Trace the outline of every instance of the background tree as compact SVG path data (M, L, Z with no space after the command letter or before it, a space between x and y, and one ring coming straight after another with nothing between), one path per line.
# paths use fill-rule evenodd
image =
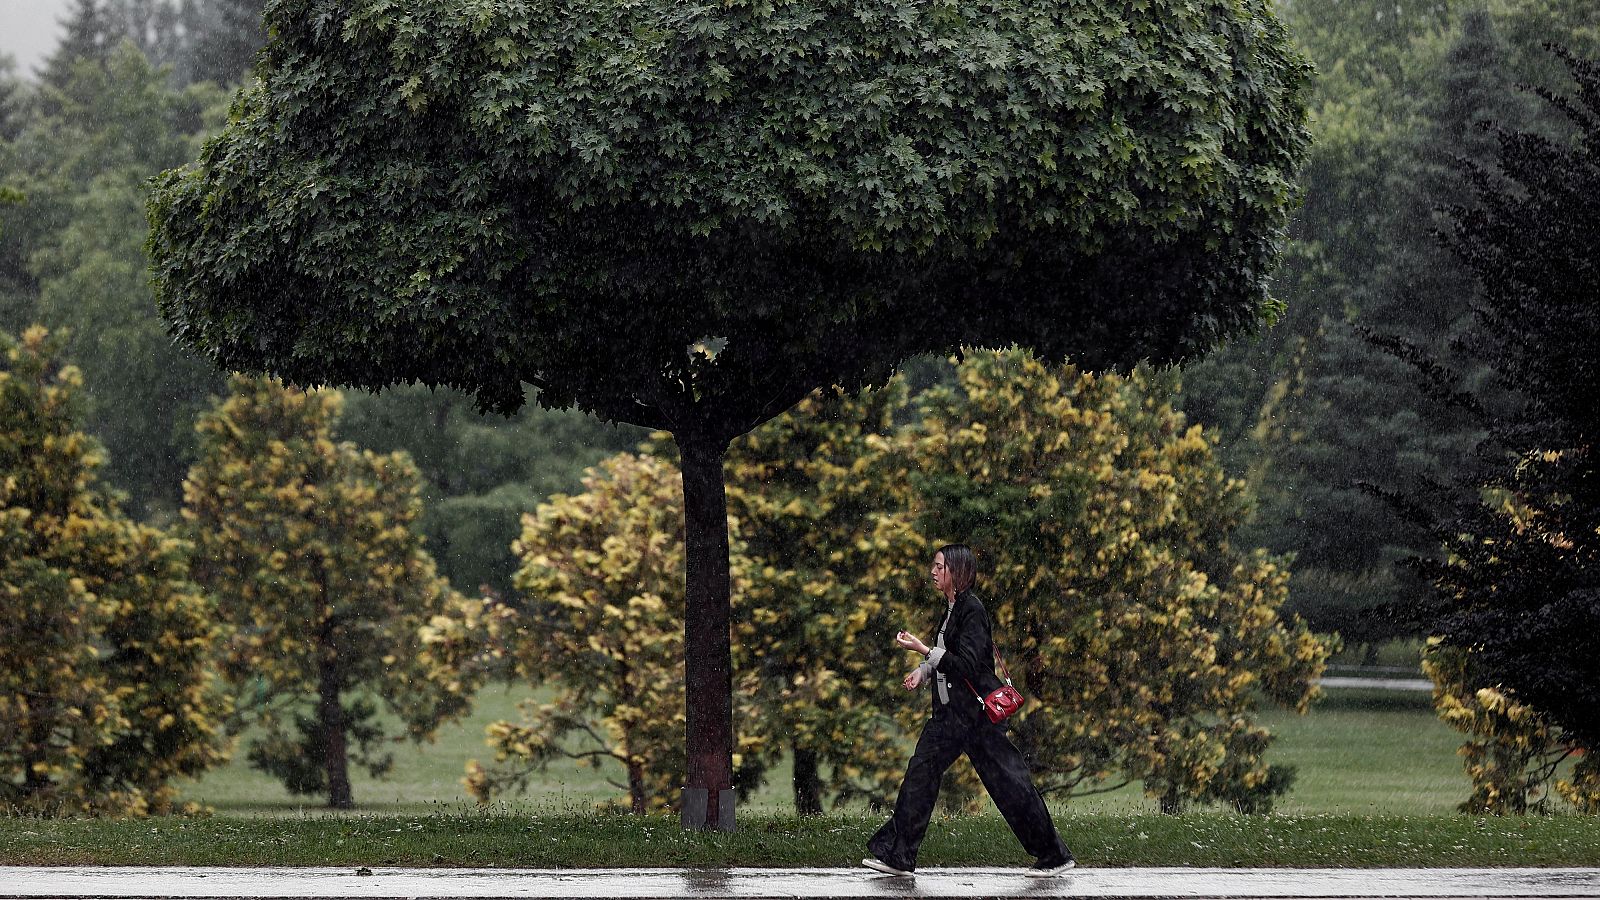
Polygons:
M262 20L264 0L184 0L177 6L184 33L183 57L177 66L185 81L208 81L222 85L236 85L248 74L256 54L267 40Z
M681 475L669 462L650 456L618 453L585 474L582 494L554 496L524 519L524 531L514 547L523 563L515 578L526 608L509 640L517 674L555 689L551 703L523 702L521 722L500 721L488 726L488 740L498 766L469 763L467 786L481 802L507 790L520 789L553 758L577 758L599 769L620 768L622 777L608 779L627 794L627 806L633 813L672 807L680 800L674 789L683 767L683 523ZM740 764L746 752L759 759L760 745L741 741ZM746 713L755 714L754 697L743 694Z
M76 0L61 20L64 36L40 72L43 82L61 88L72 76L72 68L84 61L103 63L120 43L129 42L155 64L166 67L169 80L175 88L204 81L227 86L237 85L248 72L255 54L267 37L262 26L263 0Z
M1361 479L1399 471L1448 480L1460 455L1471 451L1473 425L1412 391L1406 370L1374 350L1359 333L1372 330L1441 349L1469 316L1471 284L1428 235L1441 207L1467 200L1468 190L1445 161L1456 154L1482 159L1487 142L1474 124L1487 117L1548 132L1557 124L1518 95L1516 81L1556 84L1570 76L1539 45L1554 35L1600 53L1600 6L1565 0L1401 3L1348 0L1332 4L1296 3L1281 8L1291 32L1319 69L1311 99L1314 141L1304 172L1306 204L1295 215L1286 262L1273 287L1288 309L1275 327L1257 340L1237 342L1186 370L1182 406L1217 435L1224 462L1257 497L1257 513L1244 532L1249 542L1296 556L1290 606L1320 630L1339 630L1350 642L1371 644L1411 634L1404 619L1380 614L1384 606L1417 597L1424 588L1389 565L1393 559L1426 549L1426 540L1353 487Z
M820 392L730 445L727 469L730 512L740 521L749 579L734 608L734 641L738 671L755 676L757 716L740 719L740 736L759 735L769 755L789 752L796 814L820 815L827 797L837 805L863 800L873 807L892 801L906 759L905 728L889 713L902 704L901 673L894 668L905 655L891 640L903 622L907 598L898 596L899 580L884 582L909 560L922 559L928 551L896 513L899 496L880 474L894 451L895 434L908 414L905 378L895 378L883 389L855 394Z
M578 490L584 469L615 453L634 448L648 433L634 427L606 425L578 412L525 408L509 418L478 413L469 396L455 390L407 386L376 394L347 396L345 412L338 426L338 435L378 452L406 450L422 474L425 511L420 525L442 574L465 589L485 586L515 602L511 578L521 564L510 546L521 535L521 517L550 495Z
M221 93L204 85L176 91L131 43L124 42L96 60L78 60L65 68L59 88L47 84L39 90L39 106L6 149L11 168L5 181L25 195L26 203L0 210L0 229L6 248L0 266L21 268L0 274L19 294L11 316L71 330L67 351L85 366L86 427L109 448L107 479L128 492L132 513L174 517L183 473L193 458L193 419L223 380L204 360L173 346L155 310L143 248L145 180L193 153L199 134L220 118Z
M1271 737L1252 717L1262 699L1304 711L1312 700L1330 645L1313 637L1300 620L1280 617L1289 579L1281 561L1234 543L1249 505L1241 483L1224 475L1205 433L1169 406L1171 390L1141 369L1128 378L1049 368L1025 351L967 354L955 387L936 387L919 397L920 422L906 434L904 506L929 546L959 538L978 548L985 597L1001 649L1022 692L1032 700L1011 731L1045 793L1076 795L1099 792L1114 773L1141 784L1169 813L1193 802L1223 801L1248 811L1264 811L1288 785L1289 772L1264 760ZM919 559L903 571L902 595L913 596L926 580Z
M733 781L728 549L722 460L728 443L823 386L883 382L897 362L918 351L1025 342L1046 357L1095 367L1191 357L1260 321L1306 136L1301 91L1307 71L1265 3L1153 4L1132 22L1119 10L1018 2L968 17L947 4L849 7L649 4L557 7L289 0L268 9L269 42L229 126L192 167L164 176L149 207L160 304L178 338L226 368L372 388L413 381L464 388L487 410L515 411L533 384L542 403L672 432L682 454L686 505L687 825L733 827L719 812Z
M1600 737L1600 667L1588 638L1600 624L1600 470L1594 457L1600 422L1592 399L1600 393L1600 370L1594 363L1594 347L1600 346L1600 249L1590 238L1600 223L1600 64L1562 53L1578 87L1570 96L1541 90L1540 95L1569 119L1571 133L1558 139L1527 131L1497 129L1495 168L1466 164L1476 202L1452 207L1447 244L1480 284L1470 326L1456 343L1454 360L1440 360L1423 347L1391 339L1388 347L1412 362L1433 394L1475 413L1488 434L1476 459L1453 482L1414 492L1403 501L1414 521L1428 528L1444 553L1413 561L1433 588L1416 610L1419 622L1436 638L1428 647L1446 695L1503 696L1505 709L1490 708L1522 729L1533 719L1565 753L1593 752ZM1586 764L1577 775L1580 805L1594 810L1595 767ZM1486 366L1494 377L1474 384L1460 375L1469 366Z
M165 533L127 520L97 478L104 454L80 428L81 375L59 359L61 340L33 327L18 341L0 333L0 604L4 613L0 633L0 793L9 807L40 812L145 814L172 812L176 793L170 780L193 775L226 760L220 722L228 707L212 676L211 660L218 637L209 602L187 578L186 546Z
M342 400L335 392L303 392L267 379L235 376L228 397L199 419L200 459L184 484L184 519L196 545L194 578L217 597L219 615L233 630L221 667L239 694L239 726L252 723L263 730L248 749L251 764L280 778L293 794L327 794L330 807L347 808L353 804L348 768L350 759L381 777L393 756L381 752L388 728L377 716L382 703L414 741L428 739L442 722L466 713L475 684L441 668L423 648L441 627L434 621L477 614L478 601L466 601L437 575L415 526L421 513L416 469L403 454L376 455L331 438Z
M1303 434L1284 458L1291 477L1298 481L1296 571L1300 584L1295 605L1322 628L1338 631L1352 641L1370 645L1406 630L1390 611L1426 588L1396 570L1397 561L1424 550L1427 541L1376 498L1361 492L1358 483L1381 478L1401 483L1444 476L1483 436L1474 423L1464 421L1453 407L1430 402L1414 389L1409 369L1368 341L1367 334L1399 335L1434 352L1443 350L1468 321L1474 285L1469 275L1449 259L1434 237L1444 206L1465 201L1467 188L1450 161L1456 158L1486 160L1491 151L1476 124L1488 119L1523 120L1522 106L1511 93L1504 46L1486 10L1472 8L1463 14L1428 92L1420 101L1414 134L1403 137L1386 179L1389 206L1370 237L1380 250L1373 267L1351 288L1346 312L1324 319L1301 417Z
M0 330L8 330L26 320L28 314L32 313L33 299L30 291L14 277L23 269L17 262L15 248L10 242L0 240ZM0 184L0 239L6 236L3 217L9 208L20 206L27 202L27 197L18 187L8 184ZM4 155L9 146L0 140L0 156Z
M59 87L64 86L71 77L73 67L83 61L102 62L120 36L113 36L113 26L105 12L102 0L74 0L71 8L60 20L63 33L54 53L47 59L40 75L42 81Z

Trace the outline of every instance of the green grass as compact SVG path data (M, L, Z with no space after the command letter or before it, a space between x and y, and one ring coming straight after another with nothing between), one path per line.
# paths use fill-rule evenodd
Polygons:
M1261 719L1278 737L1269 759L1298 768L1295 788L1279 803L1279 811L1290 814L1410 815L1451 813L1469 790L1455 751L1462 738L1435 718L1426 695L1379 691L1335 690L1305 717L1278 710L1264 711ZM435 812L442 806L468 808L472 804L460 781L468 758L487 758L482 729L491 720L516 716L516 705L529 691L495 686L481 692L472 717L442 730L436 742L419 747L397 743L395 768L386 780L374 780L357 769L353 775L357 814L414 815ZM184 799L201 802L223 816L283 816L323 812L321 798L292 796L276 781L248 767L240 750L231 764L181 786ZM565 762L553 764L539 790L512 801L511 807L586 809L622 794L605 782L620 773ZM1052 804L1061 813L1129 815L1156 811L1155 803L1133 785L1112 793ZM741 809L753 813L779 815L793 812L786 761Z
M543 813L439 813L417 816L306 817L127 820L0 820L0 865L192 865L608 867L683 866L855 866L879 817L833 816L803 822L787 816L744 816L736 834L683 832L669 816L633 817L553 810ZM1452 816L1067 815L1057 820L1065 838L1085 865L1108 867L1139 865L1261 867L1490 866L1593 865L1600 861L1600 821L1574 816L1497 820ZM919 861L922 866L1023 866L1030 862L998 816L934 820Z
M786 767L740 809L740 829L733 835L685 833L671 816L631 817L594 813L594 803L619 796L599 772L571 764L554 765L539 792L480 810L468 800L459 782L466 759L483 756L483 724L510 715L527 691L493 688L481 694L475 714L423 748L396 745L396 768L388 781L355 778L356 812L333 814L315 798L296 798L240 760L184 786L185 797L212 805L215 817L141 820L0 819L0 865L444 865L554 867L854 865L881 817L853 809L810 821L793 818ZM1435 719L1425 694L1336 690L1306 717L1271 710L1262 717L1278 737L1270 758L1298 768L1298 782L1272 816L1247 816L1206 808L1180 816L1161 816L1136 787L1051 805L1067 842L1088 865L1249 866L1286 867L1600 865L1600 820L1569 815L1486 820L1453 813L1469 788L1454 752L1461 738ZM924 847L922 865L1023 865L1029 862L991 806L984 816L935 819Z
M1347 689L1335 691L1305 717L1274 710L1262 715L1263 722L1278 737L1268 759L1297 767L1297 782L1278 807L1283 813L1398 814L1453 813L1471 788L1456 752L1465 737L1442 723L1432 711L1430 694Z

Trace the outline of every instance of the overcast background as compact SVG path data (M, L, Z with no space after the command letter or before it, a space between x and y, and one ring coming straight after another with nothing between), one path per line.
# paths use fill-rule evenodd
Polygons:
M18 73L30 78L34 77L34 70L57 44L60 34L59 19L64 17L71 4L69 0L0 0L0 53L8 54L16 60Z

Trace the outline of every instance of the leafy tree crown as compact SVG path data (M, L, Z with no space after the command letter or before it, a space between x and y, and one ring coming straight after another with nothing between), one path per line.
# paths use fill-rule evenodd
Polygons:
M1259 319L1306 135L1301 93L1307 69L1264 2L1152 2L1133 9L1077 2L918 3L418 2L279 0L265 14L272 37L224 132L193 166L163 176L151 204L159 303L177 335L229 367L370 387L411 379L464 387L486 408L515 410L529 381L548 405L580 404L609 418L666 428L704 419L703 399L719 398L714 430L729 438L785 409L818 383L875 381L911 351L1025 341L1052 359L1072 354L1088 365L1186 357Z

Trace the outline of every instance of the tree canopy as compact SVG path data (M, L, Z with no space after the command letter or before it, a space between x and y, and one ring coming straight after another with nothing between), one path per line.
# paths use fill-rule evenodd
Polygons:
M913 350L1024 341L1052 360L1070 354L1087 366L1189 356L1258 322L1306 135L1300 89L1308 71L1263 3L1154 4L1137 18L1094 5L1002 2L980 13L952 3L728 4L628 3L343 3L285 0L267 11L273 34L253 84L238 95L230 125L193 166L164 175L151 207L159 298L176 334L226 367L371 388L413 379L464 387L485 407L509 412L523 404L522 380L538 386L542 402L681 432L702 400L717 410L715 430L731 438L786 408L819 384L878 376Z

